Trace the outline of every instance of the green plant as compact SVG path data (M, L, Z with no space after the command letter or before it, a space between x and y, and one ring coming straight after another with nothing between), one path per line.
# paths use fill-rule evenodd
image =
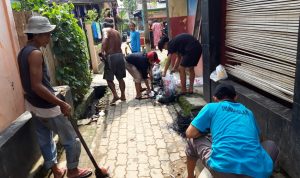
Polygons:
M126 11L131 15L133 14L133 13L137 8L136 0L123 0L123 4Z
M75 105L82 100L83 97L88 90L92 79L91 74L89 67L87 51L86 39L84 33L77 23L77 20L71 12L74 8L74 5L70 3L59 4L53 3L51 7L47 4L42 4L38 8L36 7L32 10L44 16L48 17L51 23L56 25L56 29L53 31L52 36L53 48L55 55L58 60L58 65L56 69L56 78L60 85L70 85ZM26 0L28 3L34 0Z
M93 10L88 10L86 16L86 20L85 18L86 22L90 23L97 20L98 16L97 10L95 9L91 9Z
M127 24L128 26L129 20L127 17L126 11L122 10L118 13L117 20L117 24L119 28L118 28L119 30L120 28L121 34L126 27Z
M48 4L49 0L19 0L21 1L16 1L12 2L12 9L16 11L22 11L20 10L27 11L37 11L43 6L47 4Z

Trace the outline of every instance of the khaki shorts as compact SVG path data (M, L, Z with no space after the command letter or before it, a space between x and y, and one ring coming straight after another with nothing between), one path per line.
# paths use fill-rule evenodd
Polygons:
M132 76L135 83L141 83L143 80L142 76L138 69L133 65L127 62L125 62L125 66L127 70L131 75Z

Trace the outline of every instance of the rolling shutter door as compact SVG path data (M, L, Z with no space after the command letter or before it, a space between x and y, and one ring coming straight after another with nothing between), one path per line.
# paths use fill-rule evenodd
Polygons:
M227 59L226 70L232 75L260 89L289 102L293 102L296 63L298 31L300 10L300 1L282 0L227 0L226 15L226 40L225 44L226 48L225 54Z

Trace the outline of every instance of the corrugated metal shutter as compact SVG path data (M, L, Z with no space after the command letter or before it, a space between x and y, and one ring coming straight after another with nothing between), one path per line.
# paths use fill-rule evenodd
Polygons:
M300 1L282 0L227 0L226 19L226 56L227 60L226 69L232 75L254 86L289 102L293 102L295 73L296 65L297 43L300 9Z

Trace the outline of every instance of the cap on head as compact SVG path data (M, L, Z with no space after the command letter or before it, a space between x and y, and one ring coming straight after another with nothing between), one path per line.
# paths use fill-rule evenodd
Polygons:
M236 94L235 88L232 85L228 84L222 83L220 84L215 88L214 95L216 98L220 100L225 99L231 99L233 100L235 98Z
M161 37L161 38L158 43L158 47L161 52L163 48L165 44L165 43L169 42L169 38L165 36Z
M160 58L159 60L157 53L155 51L151 51L147 53L147 57L152 59L154 63L159 63L160 62Z
M43 33L47 33L53 31L55 29L56 25L54 25L50 24L49 19L45 17L41 16L33 16L31 17L30 17L24 31L24 33L38 34Z

